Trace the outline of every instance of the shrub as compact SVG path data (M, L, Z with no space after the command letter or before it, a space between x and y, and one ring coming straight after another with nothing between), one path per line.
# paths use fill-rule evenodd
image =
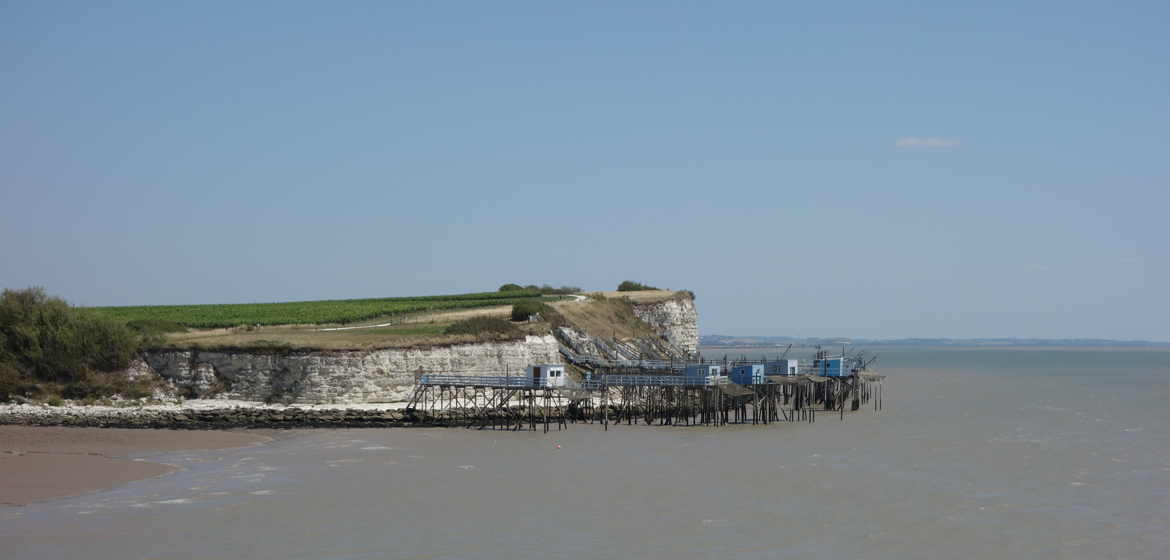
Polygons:
M136 320L128 322L126 326L138 334L140 338L140 346L143 348L158 348L166 345L166 333L175 333L188 332L187 328L180 324L172 321L156 319L146 319L144 320Z
M0 386L0 398L8 399L14 394L27 394L60 384L89 383L94 372L111 372L125 369L139 350L142 338L138 333L116 320L99 315L88 310L71 307L62 299L49 296L40 287L22 290L4 290L0 298Z
M658 288L632 281L627 280L620 283L616 291L639 291L660 290Z
M20 371L11 363L0 360L0 401L8 401L14 397L37 398L41 392L40 387Z
M61 391L61 396L73 400L95 400L103 397L117 394L127 398L134 399L149 397L152 393L152 381L148 379L130 380L122 372L101 372L89 370L83 372L71 383L64 386Z
M560 312L554 307L547 305L543 305L540 315L543 321L549 324L554 329L565 326L570 326L568 322Z
M581 288L574 286L563 286L559 288L555 288L550 285L546 284L541 286L539 290L543 295L563 295L579 293L583 291Z
M527 321L530 316L544 312L548 308L546 304L539 302L521 302L513 305L511 316L512 321Z
M140 333L146 334L153 333L165 333L188 332L188 328L174 321L158 319L140 319L129 321L126 325L130 328Z
M452 324L445 329L444 334L463 334L479 336L506 337L514 337L523 333L518 328L507 320L496 317L486 317L480 316L467 319Z
M558 288L548 284L544 284L539 286L532 284L526 286L522 286L515 284L504 284L499 289L500 292L514 291L520 290L537 292L542 295L561 295L574 294L584 292L580 287L566 285Z

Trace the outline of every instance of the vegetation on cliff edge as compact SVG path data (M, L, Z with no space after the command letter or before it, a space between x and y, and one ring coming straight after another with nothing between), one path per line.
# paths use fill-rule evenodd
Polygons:
M121 322L81 308L73 307L60 298L47 295L41 287L22 290L4 290L0 298L0 401L8 401L15 397L52 400L62 398L79 399L107 397L116 394L136 398L150 395L150 382L133 382L123 373L143 345L158 341L159 334L153 331L132 329Z
M654 287L629 280L621 282L617 288L617 291L621 292L632 291L655 291L660 289L655 287Z
M539 292L544 295L562 295L577 294L583 292L581 288L574 286L564 286L556 288L548 284L538 286L534 284L523 286L513 283L501 285L498 292L510 292L526 290Z
M494 339L514 339L522 336L524 332L506 319L495 317L481 316L467 319L451 324L444 330L444 334L455 335L474 335L480 337Z
M524 301L537 300L543 297L540 290L526 290L414 297L334 300L268 303L159 306L97 307L91 310L124 323L145 322L167 322L193 328L216 328L252 325L342 324L407 313L464 309L480 307L506 305Z

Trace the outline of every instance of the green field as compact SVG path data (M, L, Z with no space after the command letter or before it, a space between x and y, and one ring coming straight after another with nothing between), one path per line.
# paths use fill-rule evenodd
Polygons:
M212 328L251 325L275 325L348 323L405 313L461 309L512 304L517 302L539 300L544 297L535 290L414 297L336 300L271 303L156 306L95 307L89 309L127 323L134 321L155 321L172 322L194 328Z

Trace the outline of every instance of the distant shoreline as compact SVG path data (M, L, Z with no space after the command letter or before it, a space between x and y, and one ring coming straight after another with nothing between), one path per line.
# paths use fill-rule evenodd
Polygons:
M983 348L1170 348L1170 341L1096 339L1087 338L913 338L875 339L838 337L742 336L717 335L701 335L700 346L739 347L778 346L785 347L790 344L795 347L840 346L843 342L852 346L882 347Z
M854 342L849 345L850 350L859 348L891 350L897 349L918 350L928 349L935 350L967 351L988 350L1049 351L1054 350L1077 351L1166 351L1170 350L1170 344L1158 346L1102 346L1038 345L945 345L879 344ZM756 349L781 350L787 348L788 344L721 345L700 343L700 349L737 350L752 350ZM814 350L816 345L797 345L793 344L792 350ZM822 345L828 348L839 347L841 343L831 344Z

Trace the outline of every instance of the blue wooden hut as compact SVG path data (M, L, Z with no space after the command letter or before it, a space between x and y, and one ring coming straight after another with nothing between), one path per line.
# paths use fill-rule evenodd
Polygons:
M779 360L770 361L765 364L765 375L796 375L799 370L799 364L797 359L781 359Z
M827 377L847 377L852 373L847 370L847 366L842 358L829 358L820 361L820 375Z
M764 383L765 373L765 366L762 364L746 364L732 367L730 375L730 379L734 383L742 385L751 385Z
M722 366L717 364L690 364L686 366L686 377L711 378L722 375Z

